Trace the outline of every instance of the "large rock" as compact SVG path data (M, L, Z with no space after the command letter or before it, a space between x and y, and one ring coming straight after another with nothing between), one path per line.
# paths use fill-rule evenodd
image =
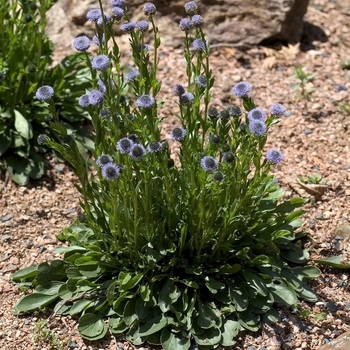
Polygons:
M349 350L350 348L350 331L347 331L334 340L322 346L319 350Z
M303 28L303 17L306 12L309 0L204 0L197 1L199 12L203 17L205 22L204 30L210 43L228 43L243 47L258 44L264 41L280 41L294 43L300 41ZM72 40L78 35L84 34L91 36L93 32L93 26L86 19L86 14L89 9L98 7L98 0L59 0L48 13L48 33L56 46L71 45ZM178 23L186 14L184 10L184 4L189 0L153 0L157 8L157 14L156 19L163 45L179 46L183 40L183 33L179 30ZM142 11L144 0L130 0L126 2L129 8L128 12L130 17L135 21L144 17ZM111 8L110 1L103 0L105 10L108 14ZM116 35L120 34L119 28L116 24Z

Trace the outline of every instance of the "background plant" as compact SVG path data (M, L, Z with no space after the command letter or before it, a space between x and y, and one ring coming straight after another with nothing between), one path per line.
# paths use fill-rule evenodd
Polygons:
M82 195L81 206L84 212L75 223L57 236L70 244L55 249L65 257L20 270L13 275L13 281L22 286L34 285L35 291L21 299L15 306L16 313L31 312L55 303L54 314L79 316L78 327L83 338L94 340L104 337L108 330L117 336L123 335L136 345L144 343L161 344L166 349L188 349L193 342L202 348L233 345L235 336L242 330L258 331L262 321L272 323L279 319L278 306L295 307L300 298L312 302L317 299L305 281L319 274L317 268L305 266L309 253L299 245L306 233L298 230L304 210L297 209L305 202L299 198L283 200L284 192L269 173L270 167L283 160L283 153L276 149L264 150L268 132L286 110L281 104L274 104L268 116L249 96L251 85L242 81L232 89L238 100L237 105L218 109L211 104L210 91L214 83L209 62L210 46L202 32L203 19L197 13L197 5L192 1L184 5L189 18L181 19L180 28L184 33L186 69L186 89L179 83L172 88L177 101L179 125L173 129L166 139L161 139L159 128L161 120L158 109L164 103L156 98L162 83L156 78L160 40L154 20L155 6L149 2L144 5L146 20L130 22L122 2L113 0L112 21L100 8L89 11L86 17L95 22L101 51L94 57L86 52L93 79L91 89L78 100L90 111L95 133L95 148L91 159L82 158L73 137L67 137L67 131L56 113L51 97L39 88L37 95L48 102L54 118L51 127L59 133L64 143L59 143L44 135L39 140L62 154L73 166L81 184L76 187ZM123 19L122 30L129 34L135 68L130 72L123 72L120 65L120 52L116 42L110 49L107 45L113 23ZM151 27L154 44L152 50L146 45L144 32ZM170 142L180 142L180 155L171 154ZM82 49L85 39L79 39Z
M46 20L46 13L53 4L53 0L41 0L37 2L26 0L0 0L0 30L2 34L0 40L0 156L12 180L21 185L26 184L30 178L37 179L43 175L45 166L41 154L48 149L43 145L38 145L36 141L39 134L45 133L58 140L58 135L48 127L48 122L52 118L44 103L34 99L34 93L38 87L47 84L54 86L56 92L54 101L57 111L70 133L78 133L77 140L87 147L92 147L86 128L82 128L82 123L86 122L88 115L83 109L74 105L77 99L89 85L89 71L86 67L81 65L83 54L77 54L71 55L52 68L53 56L53 45L45 34Z

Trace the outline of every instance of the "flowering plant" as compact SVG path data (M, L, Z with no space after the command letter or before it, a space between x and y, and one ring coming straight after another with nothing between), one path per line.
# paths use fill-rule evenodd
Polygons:
M97 35L95 39L100 45L100 52L92 60L87 52L87 61L93 77L93 88L79 99L79 103L90 111L95 132L95 150L92 158L87 160L79 154L74 138L68 136L62 123L56 118L51 126L63 136L60 144L43 135L39 140L61 153L73 166L80 182L77 188L82 195L81 206L84 212L75 223L57 236L71 245L56 248L65 258L21 270L12 276L15 282L35 285L37 290L19 300L16 306L17 313L29 312L56 301L55 314L80 315L78 328L82 336L90 340L101 339L109 331L138 345L143 343L160 344L166 349L188 349L192 341L203 348L233 345L235 336L242 330L258 331L261 322L276 322L279 317L277 306L294 307L300 298L313 302L317 299L304 280L318 275L317 268L304 266L308 259L308 252L297 244L306 233L294 231L302 225L303 210L294 210L304 203L300 197L282 201L284 192L269 173L270 167L282 161L284 156L279 149L264 149L269 128L286 112L282 104L274 104L268 117L262 108L257 107L249 96L252 86L245 81L233 86L233 92L240 104L219 110L211 105L210 90L215 82L209 64L210 46L202 32L203 19L197 12L197 5L192 0L185 5L186 12L192 17L181 20L180 28L185 34L186 88L177 83L172 89L178 104L178 124L165 139L160 137L158 108L163 103L156 98L162 84L156 78L160 40L154 18L156 8L151 2L144 5L145 20L135 23L129 20L122 0L113 0L111 17L103 12L103 8L91 10L86 16L96 23ZM113 21L123 20L122 30L129 34L135 68L126 74L120 67L120 51L115 42L111 48L107 47ZM55 92L48 87L41 87L37 92L38 97L49 102L52 109L51 97ZM153 31L153 51L144 41L148 27ZM174 142L180 145L180 152L175 156L169 145ZM78 48L85 50L87 40L80 37Z

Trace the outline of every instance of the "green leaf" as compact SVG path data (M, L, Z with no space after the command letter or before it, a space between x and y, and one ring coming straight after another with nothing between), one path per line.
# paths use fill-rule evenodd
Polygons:
M258 275L245 270L246 271L243 271L244 278L246 279L247 284L252 286L259 294L263 296L267 296L269 293L269 291L264 280Z
M49 295L41 293L37 293L33 293L25 296L20 299L15 306L14 311L15 309L15 313L19 314L28 313L33 311L42 309L53 302L58 298L58 295Z
M0 157L4 155L5 153L9 148L11 144L11 140L12 142L10 135L4 134L0 134Z
M341 263L341 256L331 256L333 257L329 257L320 259L315 259L314 262L315 262L322 265L329 266L340 269L349 269L350 267L350 263L346 263L346 264Z
M214 303L203 303L199 302L198 313L198 318L197 323L201 329L208 329L215 326L217 327L221 327L221 317L220 312L216 307Z
M190 348L190 340L188 335L186 336L185 337L184 332L175 333L171 331L172 330L168 327L164 327L162 331L161 336L161 343L164 349L165 350L186 350Z
M263 322L270 325L274 324L280 321L280 317L278 312L275 308L271 308L265 313L261 315L262 321Z
M26 139L31 139L33 136L33 131L31 123L17 110L14 110L15 117L15 121L14 125L16 130L20 135Z
M139 334L142 338L143 337L153 334L164 328L167 324L167 319L164 315L160 314L162 315L157 315L144 324L140 325L139 330Z
M69 311L69 314L73 316L73 315L77 315L81 313L85 310L90 306L92 305L93 301L91 300L86 300L82 299L84 300L79 300L73 303L73 304Z
M65 271L66 271L67 266L65 262L61 260L53 260L49 262L44 262L39 265L38 268L37 281L38 279L39 284L44 284L48 282L55 281L64 281L67 279Z
M213 346L211 347L217 346L220 344L222 336L220 330L217 328L211 328L206 330L200 334L198 334L192 333L193 336L196 342L199 346Z
M124 280L119 289L121 292L124 291L131 289L137 285L142 279L144 276L145 275L141 273L136 275L130 279L128 279L128 281L124 283Z
M111 317L109 321L109 326L113 335L118 336L119 336L125 333L125 331L129 328L124 322L121 317Z
M16 282L20 282L23 280L27 280L32 281L37 275L37 266L29 266L31 267L26 267L21 269L13 274L12 277L12 281Z
M16 183L22 186L27 184L29 180L29 173L31 169L30 163L29 160L22 157L15 156L11 156L6 159L6 167L8 171L10 178Z
M102 339L106 334L108 329L105 322L104 321L101 317L101 315L97 315L88 313L79 318L78 325L78 330L82 337L91 341Z
M293 288L282 281L281 284L272 283L270 288L271 292L274 297L276 303L280 305L289 307L297 305L298 301L296 294Z
M237 314L239 323L240 323L243 328L251 331L254 332L258 331L261 325L260 322L260 316L253 313L248 310L244 311L244 312Z
M58 296L59 295L59 291L62 285L64 285L64 283L62 282L57 282L53 281L45 284L40 285L35 289L35 293L40 293L48 295L54 295Z
M224 290L225 288L225 284L214 279L210 277L206 276L205 279L205 284L206 286L209 290L211 292L214 294L215 294L220 290Z
M230 296L233 304L238 312L241 312L247 309L249 302L248 294L246 290L242 285L238 285L230 281L227 281L229 288Z
M239 333L241 329L241 325L240 324L237 320L227 319L224 322L222 329L221 328L222 338L221 345L226 346L233 346L236 342L236 341L232 339Z

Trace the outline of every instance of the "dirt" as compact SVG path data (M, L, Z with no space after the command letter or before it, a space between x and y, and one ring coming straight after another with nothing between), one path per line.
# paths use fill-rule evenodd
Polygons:
M249 81L253 87L252 96L258 106L266 110L275 102L283 103L287 109L287 116L282 118L280 123L271 129L267 146L281 148L286 160L273 168L273 172L286 193L286 198L293 196L309 196L310 200L304 207L305 212L303 229L310 234L306 244L312 260L341 254L343 263L349 261L350 205L350 151L349 147L350 125L350 70L342 69L340 61L350 58L349 50L350 44L350 3L346 1L332 1L320 0L311 2L305 19L307 23L303 40L300 46L278 47L269 48L257 47L245 52L240 52L224 43L212 49L211 67L216 78L213 92L213 105L222 108L232 104L231 87L241 80ZM19 317L13 315L12 307L24 293L11 283L11 274L21 268L55 258L53 250L59 243L54 236L74 221L79 211L78 193L73 186L78 182L69 166L58 162L48 153L47 158L48 170L41 180L33 181L27 186L19 187L11 182L2 174L0 188L0 349L70 349L116 349L121 346L126 350L133 348L129 343L111 337L99 343L90 343L80 338L75 320L69 317L54 317L45 327L47 331L38 332L40 321L45 320L53 312L50 308L44 313ZM281 310L282 321L274 327L265 326L257 333L243 333L237 340L236 350L245 349L253 350L302 349L316 350L350 328L350 294L348 270L340 270L319 266L322 274L310 284L318 296L319 302L315 304L301 303L299 310ZM163 46L160 52L160 68L158 77L163 83L161 98L167 99L166 108L161 109L161 115L167 117L162 133L166 136L176 121L170 114L176 106L171 95L171 87L177 83L185 83L185 62L180 49ZM317 73L306 88L314 88L309 101L299 97L297 92L292 91L298 80L291 78L297 65L302 65L307 74ZM305 178L317 173L323 182L317 186L306 185L297 180L299 175ZM127 52L124 57L124 64L131 64ZM69 52L56 52L57 60ZM125 47L125 38L120 40L121 47ZM339 110L348 104L348 112ZM143 349L153 349L145 345Z

